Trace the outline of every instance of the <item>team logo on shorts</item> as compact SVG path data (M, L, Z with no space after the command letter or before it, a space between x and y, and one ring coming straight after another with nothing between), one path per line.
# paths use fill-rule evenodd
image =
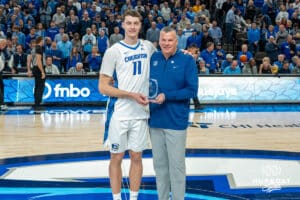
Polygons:
M111 147L113 151L117 151L119 148L119 144L117 143L115 143L111 145Z

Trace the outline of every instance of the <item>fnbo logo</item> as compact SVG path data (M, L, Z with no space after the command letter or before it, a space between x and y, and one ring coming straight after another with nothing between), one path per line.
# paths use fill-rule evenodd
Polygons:
M74 87L73 83L68 86L70 87L62 87L61 84L56 84L54 88L53 89L49 83L46 83L45 86L46 90L46 94L44 94L43 99L45 99L49 98L52 94L53 91L56 98L63 98L65 97L70 98L79 97L83 97L85 98L89 96L91 92L90 92L89 88L85 87L81 88Z

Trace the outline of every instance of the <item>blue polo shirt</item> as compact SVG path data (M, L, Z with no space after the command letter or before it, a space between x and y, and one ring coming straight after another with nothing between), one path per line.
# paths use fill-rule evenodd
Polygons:
M187 128L189 115L189 99L197 96L198 88L198 79L196 63L192 56L185 54L180 51L177 52L166 60L161 51L157 51L152 55L150 63L150 79L155 79L158 84L158 93L164 93L166 98L165 102L162 104L156 104L150 103L150 115L149 124L151 128L158 128L178 130L183 130Z

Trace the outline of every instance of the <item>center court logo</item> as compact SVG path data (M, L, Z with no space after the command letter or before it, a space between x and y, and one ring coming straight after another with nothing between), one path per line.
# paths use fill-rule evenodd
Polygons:
M74 87L73 83L68 86L70 87L62 87L62 85L60 84L56 84L53 88L48 82L47 84L46 82L45 87L46 94L44 94L43 99L47 99L48 98L54 93L54 97L59 98L63 98L68 97L66 98L82 97L86 98L90 96L90 89L86 87L80 88Z

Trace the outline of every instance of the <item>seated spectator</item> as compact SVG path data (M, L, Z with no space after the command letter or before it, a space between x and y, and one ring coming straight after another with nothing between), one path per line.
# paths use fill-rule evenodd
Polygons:
M92 72L97 72L99 71L102 60L102 58L98 51L98 50L97 46L93 46L92 48L92 52L86 57L86 62L87 62L89 66L89 70Z
M23 46L20 44L16 46L16 51L10 58L9 64L13 74L14 74L22 72L27 72L27 55L23 50Z
M251 24L251 28L247 31L247 36L249 47L249 51L253 54L251 55L255 55L255 54L259 49L260 32L260 31L257 27L256 22L254 22Z
M194 44L199 48L201 47L201 40L202 36L199 34L198 34L196 30L193 30L192 35L187 38L186 46L188 47ZM180 27L179 29L181 29Z
M72 45L72 47L76 47L78 51L81 55L85 55L83 54L82 43L80 36L80 34L78 33L74 33L73 38L71 41Z
M216 45L215 51L219 65L220 67L222 63L224 60L226 60L226 53L224 49L223 50L222 45L219 41Z
M247 61L248 63L250 59L253 58L253 54L249 51L248 52L248 48L247 44L243 44L241 47L241 51L239 51L237 57L239 64L239 65L242 69L244 65ZM241 57L242 55L246 56L246 60L242 60L241 62Z
M85 70L83 68L83 63L79 62L80 63L77 63L75 67L71 67L68 71L67 74L72 75L82 75L86 74Z
M228 54L227 53L226 58L223 62L222 60L221 67L221 71L223 72L226 67L230 66L233 60L234 56L232 54Z
M270 59L267 57L265 57L262 62L262 63L259 68L259 74L270 74L277 73L278 67L276 66L272 66L270 63Z
M71 67L75 67L77 63L82 61L80 53L79 53L77 48L75 47L73 47L70 55L68 58L68 61L66 69L68 71Z
M215 73L216 69L217 69L218 65L217 57L214 50L214 43L212 42L208 42L207 44L207 48L201 52L201 57L204 59L206 63L206 67L208 68L210 73Z
M211 26L208 30L209 36L211 36L213 39L215 44L221 43L222 37L222 32L221 28L217 25L217 21L215 20L213 20L212 23L212 28Z
M46 57L45 64L45 73L48 74L53 74L57 75L61 73L60 72L57 66L53 64L52 60L53 62L53 60L51 56L47 56L49 57Z
M157 28L156 23L154 20L152 23L151 21L151 27L147 30L146 35L146 40L148 40L154 44L156 46L157 46L159 38L160 31L161 30Z
M244 74L250 75L254 75L258 73L258 69L256 65L256 62L254 58L251 58L249 62L243 67L242 72Z
M54 41L55 35L59 33L59 27L57 27L54 21L51 21L50 23L50 27L48 28L46 32L46 36L51 38L52 41Z
M200 58L198 66L199 68L198 74L203 74L208 75L209 74L209 70L210 69L206 68L205 64L205 60L201 59Z
M276 65L279 71L282 67L285 59L285 55L284 54L280 54L276 57L278 58L273 64L275 67Z
M291 74L292 71L291 70L289 67L290 64L289 61L285 60L281 69L278 70L278 73L281 74Z
M292 73L293 74L300 74L300 59L298 58L293 68Z
M184 34L183 36L183 32L181 28L178 28L177 31L177 42L178 40L177 47L179 49L186 49L187 43L187 38Z
M289 34L286 39L286 41L281 44L280 48L280 52L285 55L285 59L289 61L290 61L292 57L296 55L296 44L295 39L294 41L292 35Z
M238 67L238 62L237 60L233 60L230 66L226 67L223 72L223 74L228 75L236 75L241 74L241 70L239 66Z

